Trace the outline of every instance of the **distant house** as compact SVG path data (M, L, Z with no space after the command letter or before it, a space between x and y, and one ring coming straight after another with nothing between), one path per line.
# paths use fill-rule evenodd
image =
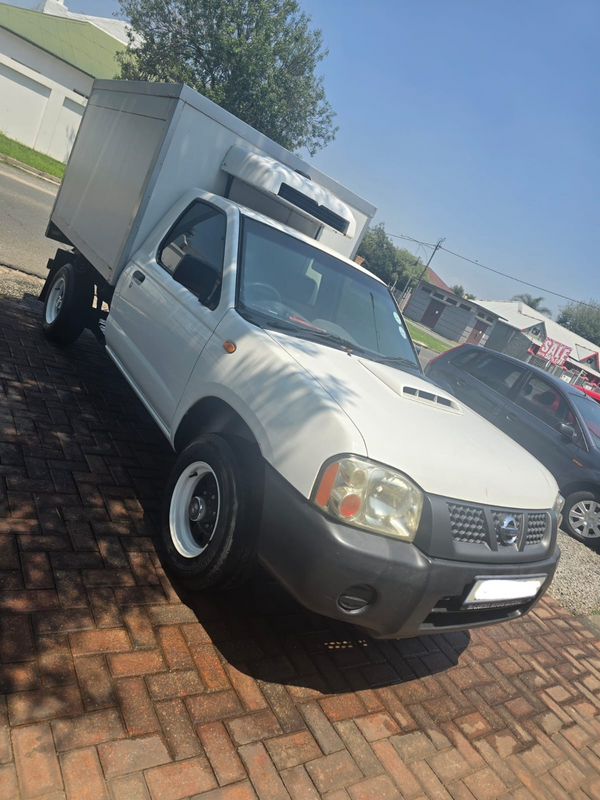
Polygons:
M484 308L474 301L465 299L455 294L435 272L429 268L424 279L417 286L403 310L404 316L429 328L447 339L461 343L484 344L498 316Z
M63 16L20 8L0 2L0 132L58 160L65 162L69 156L93 82L95 78L115 78L120 69L115 55L126 48L125 44L82 15ZM54 4L69 13L62 3L53 0Z
M522 302L516 301L478 301L481 306L498 317L485 344L489 348L531 362L568 381L582 383L586 381L597 386L600 382L600 347L576 334ZM555 365L537 354L547 337L571 349L563 365Z

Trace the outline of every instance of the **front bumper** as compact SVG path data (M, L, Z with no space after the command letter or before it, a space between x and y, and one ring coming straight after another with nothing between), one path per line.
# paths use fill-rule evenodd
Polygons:
M267 465L260 553L262 563L302 605L325 616L350 622L365 628L376 638L402 638L439 632L456 631L506 621L523 615L536 603L550 585L560 553L558 546L549 558L527 563L481 563L434 558L423 553L415 545L339 524L323 515L284 480L275 470ZM481 577L510 577L548 575L539 595L532 600L501 606L465 608L462 602L477 579ZM337 600L349 588L357 585L371 587L375 599L361 611L345 611Z

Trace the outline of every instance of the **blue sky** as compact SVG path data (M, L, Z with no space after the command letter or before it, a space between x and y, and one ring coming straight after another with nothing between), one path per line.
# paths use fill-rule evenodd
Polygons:
M321 66L328 95L340 127L336 141L315 157L315 164L378 206L376 221L384 221L389 233L402 233L429 243L446 236L445 247L508 273L578 299L600 298L600 104L600 68L597 39L600 22L600 4L593 0L299 0L323 34L330 53ZM431 264L448 284L459 282L480 298L505 299L520 291L542 294L440 252ZM119 7L114 0L66 0L70 10L108 16ZM546 293L547 304L555 310L563 301Z

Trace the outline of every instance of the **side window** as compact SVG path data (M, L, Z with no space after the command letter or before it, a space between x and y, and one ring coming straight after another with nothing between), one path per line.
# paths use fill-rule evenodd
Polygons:
M450 359L450 363L454 366L461 368L466 368L467 365L474 362L475 358L481 356L481 350L470 350L461 353L453 358Z
M499 393L506 398L512 388L525 372L525 368L504 360L493 355L485 355L466 365L465 370L475 378Z
M578 430L576 420L566 400L552 384L537 376L532 376L527 382L521 391L516 401L519 406L549 426L555 428L560 423L572 424Z
M219 210L201 201L196 201L190 206L164 239L158 253L158 262L172 274L174 279L195 295L205 305L212 309L216 308L219 302L223 267L226 226L226 216Z

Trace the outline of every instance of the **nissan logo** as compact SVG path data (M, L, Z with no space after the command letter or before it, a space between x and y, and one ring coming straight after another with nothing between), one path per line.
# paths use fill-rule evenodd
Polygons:
M501 544L509 546L510 545L514 545L517 541L519 533L519 526L516 519L511 515L507 515L502 522L499 531L499 539Z

